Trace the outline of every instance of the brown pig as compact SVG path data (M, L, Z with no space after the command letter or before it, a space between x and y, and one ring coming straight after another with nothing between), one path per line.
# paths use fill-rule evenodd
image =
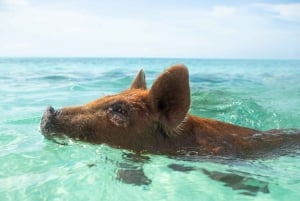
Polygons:
M198 117L188 114L190 103L190 91L188 69L183 65L179 64L171 67L166 70L158 77L149 90L147 89L143 70L139 71L136 77L133 81L129 89L117 94L104 97L93 101L81 106L63 108L57 111L51 106L47 108L42 117L40 126L42 134L49 139L67 136L76 140L84 141L97 144L104 143L114 147L131 150L140 153L169 154L167 155L193 154L204 156L209 155L228 156L245 158L249 157L258 156L263 153L275 151L283 147L287 147L300 144L300 134L299 130L273 130L264 132L219 121L205 118Z

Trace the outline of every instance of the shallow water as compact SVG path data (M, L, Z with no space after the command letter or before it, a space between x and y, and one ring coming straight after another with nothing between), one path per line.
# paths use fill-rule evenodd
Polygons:
M0 58L0 112L0 200L148 200L300 200L300 152L296 150L288 155L252 160L235 160L223 158L218 159L189 157L177 158L155 155L137 156L127 150L115 149L105 145L94 145L71 141L68 146L59 145L43 138L39 131L39 122L42 113L49 104L57 108L65 106L82 104L102 96L116 93L125 89L130 83L139 68L144 67L149 87L161 71L173 63L184 63L189 67L192 96L192 106L190 112L196 115L207 117L261 130L291 128L300 129L300 61L272 60L244 60L178 59L69 58Z

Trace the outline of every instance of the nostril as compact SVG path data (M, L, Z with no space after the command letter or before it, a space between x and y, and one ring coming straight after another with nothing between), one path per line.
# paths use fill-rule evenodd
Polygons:
M55 109L51 106L50 106L45 110L47 111L51 114L54 114L55 113Z

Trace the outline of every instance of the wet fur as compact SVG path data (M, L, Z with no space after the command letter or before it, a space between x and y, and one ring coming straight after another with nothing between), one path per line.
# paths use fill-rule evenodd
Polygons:
M44 136L50 139L57 137L67 136L79 140L94 143L105 143L111 146L121 148L132 150L139 153L149 153L175 155L184 155L192 153L198 155L209 155L228 156L244 158L255 157L260 156L264 153L269 153L282 147L289 147L300 144L300 134L299 130L273 130L264 132L210 119L198 117L188 114L190 103L190 92L188 70L184 65L179 64L171 67L164 71L155 81L150 89L147 89L144 71L140 70L131 85L129 89L115 95L103 97L81 106L63 108L59 110L55 110L51 107L47 109L43 115L41 122L41 130Z

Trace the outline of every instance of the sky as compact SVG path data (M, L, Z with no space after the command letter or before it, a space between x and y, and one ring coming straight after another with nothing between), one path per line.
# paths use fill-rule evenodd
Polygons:
M204 1L200 0L113 0L41 0L0 0L0 57L146 57L189 58L228 58L261 59L300 59L300 0L249 1L217 0Z

